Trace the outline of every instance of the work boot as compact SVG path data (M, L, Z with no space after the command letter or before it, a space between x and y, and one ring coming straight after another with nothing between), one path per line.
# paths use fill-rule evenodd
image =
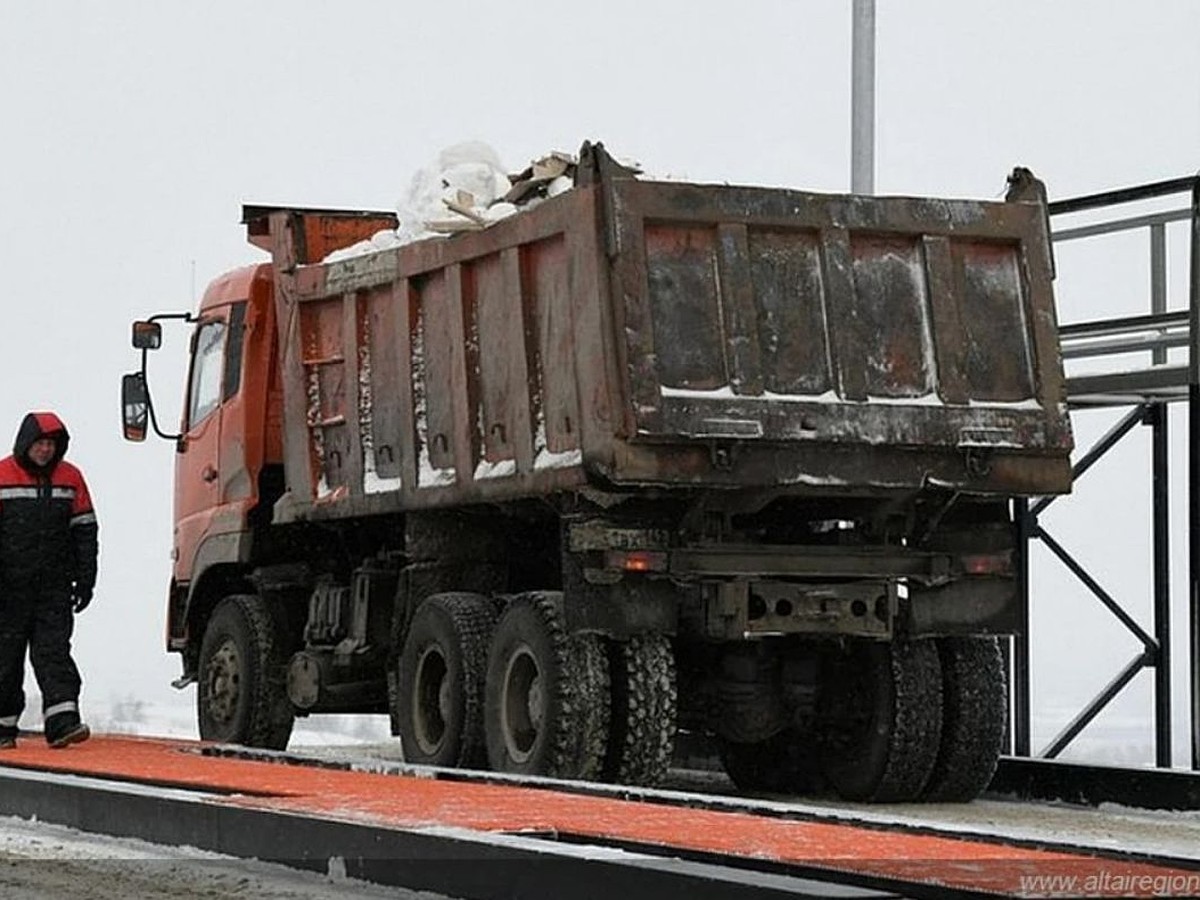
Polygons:
M55 714L47 719L44 726L44 732L47 742L51 748L59 749L87 740L90 736L90 730L86 724L82 723L77 712L72 711Z
M5 736L0 736L0 750L14 749L17 745L16 738L11 736L3 735Z
M71 744L80 743L87 740L90 736L90 728L85 724L80 722L70 730L54 739L49 741L50 748L59 749L64 748Z

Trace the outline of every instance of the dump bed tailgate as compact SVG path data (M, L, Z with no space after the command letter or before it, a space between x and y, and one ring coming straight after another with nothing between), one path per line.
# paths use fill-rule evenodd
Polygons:
M1054 309L1044 211L1038 204L818 195L787 190L622 180L613 184L611 199L613 282L624 335L632 440L794 442L922 448L990 449L1065 457L1071 446Z

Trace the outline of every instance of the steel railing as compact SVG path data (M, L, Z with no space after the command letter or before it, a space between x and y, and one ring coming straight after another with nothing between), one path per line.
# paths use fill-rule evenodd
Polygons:
M1149 239L1150 271L1149 312L1062 325L1060 335L1064 360L1113 358L1119 355L1146 354L1145 362L1130 368L1067 378L1069 402L1074 409L1128 407L1128 411L1073 467L1077 485L1090 468L1140 424L1152 430L1151 466L1153 627L1147 631L1043 525L1039 516L1062 497L1016 502L1019 559L1018 573L1023 601L1022 626L1012 646L1012 751L1019 756L1030 756L1031 687L1029 621L1031 542L1038 541L1137 639L1141 649L1037 756L1054 759L1144 668L1154 669L1154 726L1156 766L1172 766L1170 526L1168 403L1186 403L1188 424L1188 642L1190 703L1191 767L1200 770L1200 376L1200 175L1049 203L1054 244L1123 232L1147 232ZM1168 309L1167 227L1182 222L1190 227L1186 309ZM1185 207L1146 214L1119 216L1117 208L1144 201L1187 194L1190 202ZM1062 217L1081 212L1100 219L1074 227L1053 228ZM1186 350L1186 363L1169 362L1168 352ZM1070 275L1059 269L1059 282Z

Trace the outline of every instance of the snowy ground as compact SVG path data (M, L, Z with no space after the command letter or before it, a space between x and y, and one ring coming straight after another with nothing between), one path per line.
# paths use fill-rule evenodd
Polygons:
M92 835L55 825L0 816L0 895L8 900L100 900L182 900L186 898L254 898L258 900L321 900L338 897L347 900L434 900L438 895L373 885L347 878L335 866L324 876L251 860L243 860L184 847L168 847L137 841Z
M84 718L95 733L191 739L198 739L195 714L194 688L182 693L171 693L166 701L149 701L128 697L113 697L107 702L85 700L82 705ZM390 734L387 716L382 715L322 715L297 719L289 746L293 748L308 746L328 746L384 743L395 740ZM38 730L42 727L35 710L40 709L40 697L33 697L20 724L23 729Z

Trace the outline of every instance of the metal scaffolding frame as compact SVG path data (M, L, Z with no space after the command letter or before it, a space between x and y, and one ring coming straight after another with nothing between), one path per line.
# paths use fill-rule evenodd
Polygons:
M1039 540L1141 644L1141 649L1037 756L1052 760L1146 667L1154 670L1154 722L1156 767L1172 766L1171 711L1170 554L1168 404L1187 403L1188 534L1189 672L1190 691L1191 769L1200 771L1200 179L1199 175L1049 203L1050 218L1086 211L1100 217L1100 222L1052 231L1052 240L1057 243L1120 232L1148 231L1150 259L1150 313L1095 320L1060 327L1064 359L1105 357L1140 352L1148 353L1148 364L1134 370L1075 377L1067 379L1069 404L1073 408L1128 408L1128 412L1073 466L1076 483L1100 459L1140 424L1152 429L1151 468L1153 633L1148 633L1040 523L1039 516L1061 497L1015 502L1018 543L1017 565L1023 620L1012 649L1012 749L1016 756L1030 756L1031 687L1029 625L1030 542ZM1167 310L1167 225L1189 221L1188 309ZM1189 194L1189 206L1143 215L1118 217L1114 209L1133 202ZM1179 347L1187 350L1187 362L1171 364L1167 351Z

